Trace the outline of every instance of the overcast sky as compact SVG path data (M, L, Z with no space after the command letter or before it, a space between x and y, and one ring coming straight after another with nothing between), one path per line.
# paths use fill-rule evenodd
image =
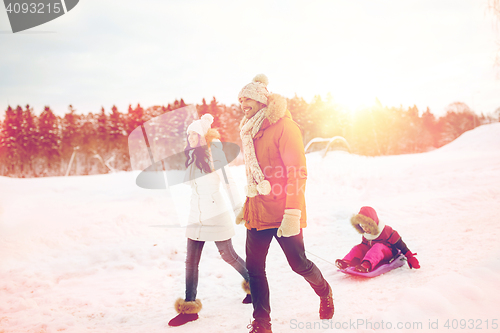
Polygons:
M401 0L249 1L130 0L112 1L81 0L75 8L56 20L20 33L12 34L5 8L0 8L0 113L10 106L31 104L38 115L47 104L59 115L65 114L70 103L81 113L98 112L103 106L108 112L113 104L126 113L129 104L142 106L165 105L181 98L187 103L200 103L203 97L210 101L214 96L224 104L236 103L238 91L258 73L265 73L269 79L269 90L291 98L296 94L310 102L315 95L331 94L335 101L352 109L374 103L376 96L385 106L416 105L423 112L428 106L435 115L442 115L449 104L458 101L464 102L477 112L491 113L500 106L500 69L493 65L500 40L493 17L487 10L488 0Z

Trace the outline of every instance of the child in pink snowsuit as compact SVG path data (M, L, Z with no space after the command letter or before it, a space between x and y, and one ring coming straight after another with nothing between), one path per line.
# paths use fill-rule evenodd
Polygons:
M351 223L358 232L363 235L361 243L353 247L351 251L342 259L337 259L336 264L338 268L343 269L354 265L356 271L364 273L371 271L374 268L382 261L391 259L396 254L398 249L406 256L409 267L417 269L421 267L415 255L417 254L411 252L403 241L399 234L389 226L380 221L374 209L365 205L360 209L359 213L351 218Z

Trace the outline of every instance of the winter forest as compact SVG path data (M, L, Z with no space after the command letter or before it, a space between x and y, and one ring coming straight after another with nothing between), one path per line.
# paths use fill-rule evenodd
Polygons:
M66 114L61 117L56 115L47 105L38 117L30 105L13 107L9 106L0 121L0 176L25 178L32 177L103 174L115 171L131 171L127 136L137 127L149 120L187 105L182 99L166 106L153 106L145 108L139 104L135 107L129 106L127 112L122 112L114 106L109 111L102 108L99 113L81 114L70 105ZM314 138L331 138L339 135L347 140L352 153L369 156L409 154L429 151L444 146L465 132L483 124L500 121L500 108L492 115L478 115L464 103L456 102L449 104L443 117L436 117L428 107L424 112L415 106L410 108L384 106L377 100L374 105L351 112L335 102L330 94L325 99L318 95L309 103L297 95L287 100L288 109L301 128L305 145ZM241 144L238 125L243 116L239 105L233 104L229 106L219 103L215 97L208 104L205 99L195 106L200 116L208 112L215 117L214 127L219 129L222 141Z

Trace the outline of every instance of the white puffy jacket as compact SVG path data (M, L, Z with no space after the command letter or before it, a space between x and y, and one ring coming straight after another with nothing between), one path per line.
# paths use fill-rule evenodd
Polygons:
M242 205L242 201L237 188L236 184L231 176L227 166L223 170L219 169L208 174L204 173L193 164L187 170L192 191L186 237L194 240L203 241L220 241L230 239L234 234L234 222L233 211L239 209ZM220 141L214 140L211 145L211 154L215 165L228 165L222 150L222 145ZM220 190L221 183L226 190L231 201L232 207L227 205ZM223 172L225 172L229 184L226 184Z

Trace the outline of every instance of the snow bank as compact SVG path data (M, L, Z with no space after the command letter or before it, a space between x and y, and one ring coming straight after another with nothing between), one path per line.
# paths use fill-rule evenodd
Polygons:
M500 124L484 125L466 133L449 145L428 153L414 155L367 157L332 151L324 159L317 153L307 154L309 176L307 188L308 227L304 230L307 254L320 268L334 289L336 312L333 322L320 322L317 314L319 301L306 282L291 271L279 246L273 241L269 252L267 266L270 285L273 326L274 332L389 331L432 331L438 325L439 330L449 331L462 320L473 320L474 332L481 323L483 331L500 321L497 297L500 293L500 227L498 223L500 190ZM214 243L207 243L201 260L198 296L204 304L199 320L178 328L169 328L166 323L175 315L172 303L184 293L185 230L178 226L179 213L174 200L166 191L141 189L134 184L137 173L119 173L107 175L59 178L27 179L0 178L0 290L0 332L103 332L205 332L244 332L252 316L251 305L240 304L244 294L240 287L241 276L221 260ZM349 225L349 218L363 205L372 205L383 220L397 230L413 252L417 252L423 269L411 270L406 266L376 278L368 280L339 274L332 263L346 254L361 238ZM233 241L237 253L244 257L245 230L238 226ZM245 180L243 166L230 168L241 186ZM451 329L445 328L447 319Z
M452 142L439 149L442 151L478 151L476 150L485 151L498 151L500 143L500 122L481 126L466 132Z

